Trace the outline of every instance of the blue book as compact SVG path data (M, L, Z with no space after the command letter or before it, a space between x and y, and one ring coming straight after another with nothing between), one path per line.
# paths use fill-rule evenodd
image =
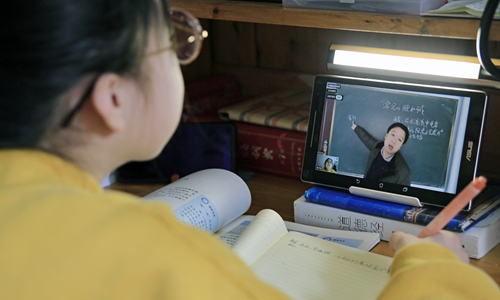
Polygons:
M414 223L422 225L426 225L443 209L440 207L430 206L416 207L384 201L353 195L346 191L331 189L317 186L307 190L303 196L307 201L339 208L356 212L397 220ZM500 193L495 194L480 202L471 210L467 212L463 211L453 218L444 229L457 232L462 232L477 222L485 218L495 210L500 207Z

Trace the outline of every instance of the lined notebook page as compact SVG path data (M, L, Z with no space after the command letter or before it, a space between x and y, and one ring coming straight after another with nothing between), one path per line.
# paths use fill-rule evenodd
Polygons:
M295 299L375 299L389 279L389 267L392 262L392 258L336 244L295 232L290 232L251 265L258 276L264 281L274 286Z

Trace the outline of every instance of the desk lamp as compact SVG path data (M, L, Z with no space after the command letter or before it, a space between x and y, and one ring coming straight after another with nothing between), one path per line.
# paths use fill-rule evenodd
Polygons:
M385 70L392 72L402 72L414 74L419 74L443 76L447 77L473 79L484 78L485 74L477 57L412 51L355 46L332 44L329 50L327 66L327 70L351 70L354 68L360 70L366 73L371 71L368 69ZM499 64L500 60L494 60Z

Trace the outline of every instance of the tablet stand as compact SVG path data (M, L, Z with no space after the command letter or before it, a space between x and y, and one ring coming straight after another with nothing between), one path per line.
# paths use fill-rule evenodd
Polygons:
M354 195L386 201L390 202L418 207L422 207L423 205L419 199L415 197L391 193L382 191L378 191L370 189L353 186L349 187L349 192Z

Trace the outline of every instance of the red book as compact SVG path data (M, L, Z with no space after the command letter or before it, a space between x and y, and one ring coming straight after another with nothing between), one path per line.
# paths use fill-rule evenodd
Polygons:
M241 95L239 83L237 82L235 78L229 75L217 75L185 85L185 95L182 120L186 122L208 122L221 121L218 115L218 109L241 101Z
M296 179L300 179L306 138L306 133L302 132L264 126L240 122L234 122L237 127L237 158L238 168L284 176Z

